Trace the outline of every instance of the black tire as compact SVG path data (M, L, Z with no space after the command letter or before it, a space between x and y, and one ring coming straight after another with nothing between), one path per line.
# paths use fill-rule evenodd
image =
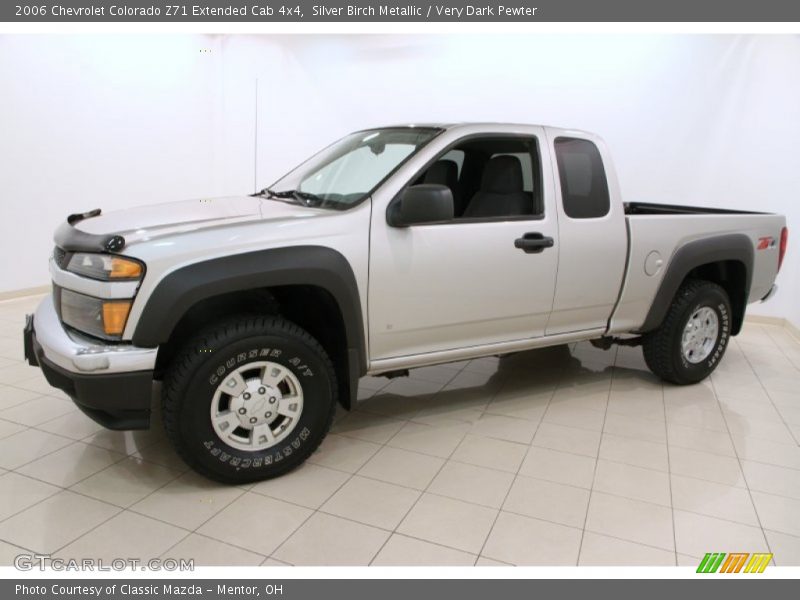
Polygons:
M307 332L290 322L275 316L243 316L212 325L186 344L176 357L164 377L162 397L163 420L167 435L177 452L192 469L209 478L226 483L238 484L277 477L297 467L316 450L330 429L336 407L337 395L336 377L332 363L322 346ZM218 388L227 376L246 365L267 360L289 370L300 384L303 396L303 406L296 423L286 437L271 447L257 450L244 450L232 446L218 435L212 424L211 405Z
M725 290L715 283L702 280L686 280L679 289L661 326L656 330L645 335L643 339L643 350L645 361L650 370L663 380L680 385L686 385L699 382L712 373L722 358L729 342L731 323L731 310L729 298ZM689 319L699 308L707 307L715 311L718 321L718 330L716 342L707 357L698 362L692 362L685 357L682 348L682 335Z

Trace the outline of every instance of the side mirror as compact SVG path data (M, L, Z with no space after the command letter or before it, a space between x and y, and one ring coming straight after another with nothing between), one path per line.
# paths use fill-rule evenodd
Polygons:
M447 186L436 184L418 184L405 189L399 199L390 206L387 218L389 225L396 227L405 227L411 225L453 220L454 216L454 205L452 192Z

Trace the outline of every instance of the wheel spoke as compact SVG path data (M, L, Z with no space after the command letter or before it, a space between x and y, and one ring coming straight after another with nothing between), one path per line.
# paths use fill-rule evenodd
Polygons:
M259 446L263 444L273 444L275 440L273 433L269 425L264 422L253 429L251 443L255 446Z
M233 412L227 411L227 412L216 414L212 419L214 423L221 431L228 432L234 431L240 423L237 417Z
M235 371L228 376L221 387L224 393L234 396L238 396L244 392L247 388L247 386L240 372L239 371Z
M285 368L277 364L271 363L265 367L262 373L261 382L264 384L277 388L279 383L287 377L288 373Z
M292 418L296 418L300 412L299 398L295 397L285 397L280 400L277 409L277 413L284 416Z

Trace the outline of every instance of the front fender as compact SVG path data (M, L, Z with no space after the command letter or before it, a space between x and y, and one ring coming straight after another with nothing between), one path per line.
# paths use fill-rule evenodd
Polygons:
M293 246L232 255L203 261L186 266L169 273L158 283L149 297L134 330L132 341L138 347L154 347L167 342L176 325L192 306L203 300L233 292L292 285L313 285L325 289L337 301L344 323L348 353L358 363L350 366L351 373L365 373L367 361L363 319L358 288L352 268L344 256L331 248L319 246Z

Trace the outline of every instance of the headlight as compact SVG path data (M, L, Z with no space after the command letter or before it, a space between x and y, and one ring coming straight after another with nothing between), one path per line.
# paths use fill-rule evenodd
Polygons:
M123 333L133 300L111 300L96 298L65 289L61 289L60 307L61 319L67 325L90 335L110 340L119 339Z
M66 271L94 279L106 281L139 280L145 271L142 263L134 259L113 255L105 254L75 253L71 257L66 267Z

